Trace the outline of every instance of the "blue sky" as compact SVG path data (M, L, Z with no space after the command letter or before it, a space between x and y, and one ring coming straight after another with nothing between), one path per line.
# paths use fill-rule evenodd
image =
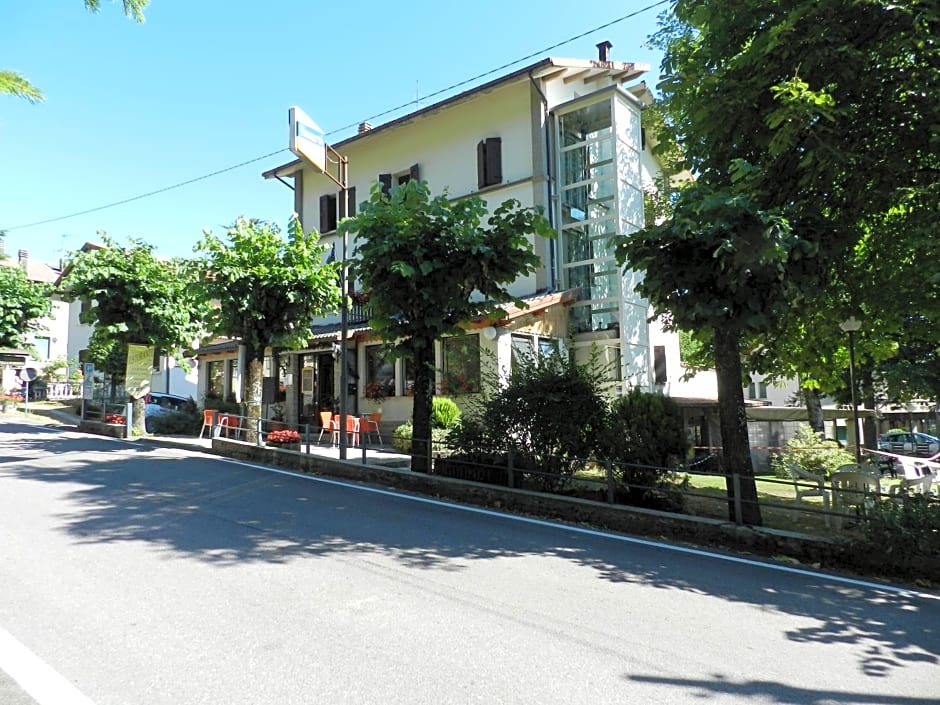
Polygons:
M152 0L142 26L123 16L119 2L103 2L100 14L88 13L81 0L0 1L0 69L18 70L43 91L47 101L38 104L0 95L0 229L9 229L3 243L8 256L26 248L31 258L54 262L104 231L122 243L132 236L150 242L162 256L188 256L206 227L219 234L240 214L285 224L292 210L292 193L280 183L261 179L261 172L293 158L287 150L289 106L300 106L337 141L353 134L357 123L410 102L410 107L369 121L377 125L545 57L595 58L597 42L611 40L613 60L649 63L648 84L655 85L661 55L645 45L665 4L547 51L542 50L653 4L657 1L587 3L478 0L471 4L415 0L405 3L323 3L310 0ZM128 199L206 175L279 150L278 154L187 186L111 208L34 227L18 227ZM532 54L537 56L457 89L425 100L420 98Z

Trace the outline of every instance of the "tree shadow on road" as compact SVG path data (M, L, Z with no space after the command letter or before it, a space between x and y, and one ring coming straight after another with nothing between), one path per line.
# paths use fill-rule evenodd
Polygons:
M643 546L649 541L636 540L633 548L575 527L548 530L537 520L500 519L497 513L482 509L495 520L472 522L452 505L366 486L351 490L349 483L287 473L268 473L253 467L178 450L110 443L88 437L25 437L14 441L0 432L0 449L13 453L0 468L0 483L7 477L50 483L65 483L56 496L69 508L54 515L53 524L80 544L144 542L169 553L222 568L253 562L276 564L333 555L384 556L410 571L463 571L474 561L546 555L590 569L597 580L705 595L802 618L784 637L800 644L855 644L859 653L859 669L864 676L878 679L915 662L940 663L940 600L859 585L841 584L825 578L766 571L764 584L734 580L734 562L718 563L711 557L689 549L681 564ZM851 702L879 704L881 699L842 700L838 694L795 693L785 687L757 682L733 684L716 679L710 693L733 687L745 695L749 688L780 703ZM707 688L708 684L690 681L687 688ZM37 450L48 451L37 463ZM916 705L922 701L894 701Z

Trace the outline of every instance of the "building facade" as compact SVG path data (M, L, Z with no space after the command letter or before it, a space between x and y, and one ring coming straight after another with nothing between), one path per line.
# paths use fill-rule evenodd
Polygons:
M583 362L596 351L609 370L610 393L617 395L632 387L682 394L678 339L649 321L649 304L633 291L642 275L617 267L610 236L633 232L644 226L644 195L661 176L661 169L645 138L641 115L652 98L641 78L649 66L607 60L608 43L602 43L598 60L546 59L377 127L362 123L356 135L329 146L348 159L350 215L375 183L388 190L415 178L427 181L433 195L445 192L453 199L479 195L493 209L509 198L542 210L557 231L556 239L532 241L542 263L534 274L519 278L508 288L530 305L525 309L508 308L506 318L497 325L468 324L465 335L437 342L438 392L457 396L478 389L481 361L494 360L500 372L509 373L514 353L565 348ZM353 305L347 341L340 340L339 316L318 321L308 350L286 351L267 367L277 378L269 385L290 418L310 418L315 411L337 408L339 395L346 393L349 413L372 411L378 389L385 419L394 422L411 418L409 361L388 359L382 344L370 335L367 314L357 315ZM264 173L265 178L280 180L294 189L294 208L306 230L317 229L338 259L344 255L335 227L345 213L343 195L332 180L300 158ZM349 383L344 391L338 386L340 349L348 345Z

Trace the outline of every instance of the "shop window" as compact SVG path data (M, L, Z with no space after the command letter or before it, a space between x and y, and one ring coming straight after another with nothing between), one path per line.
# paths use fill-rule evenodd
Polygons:
M224 394L225 360L215 360L206 363L206 396L222 398Z
M381 345L372 345L365 348L366 366L366 382L364 393L365 398L381 398L395 396L395 362L388 347Z
M442 340L443 360L443 372L441 382L441 394L446 395L454 395L480 392L481 388L480 377L480 350L479 337L476 333L468 335L449 337Z

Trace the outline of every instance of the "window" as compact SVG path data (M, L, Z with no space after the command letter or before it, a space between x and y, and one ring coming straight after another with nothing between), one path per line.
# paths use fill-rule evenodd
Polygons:
M475 334L469 334L445 338L442 342L443 360L443 373L441 383L441 393L445 395L454 395L472 393L477 393L481 390L480 381L480 353L479 336Z
M395 173L384 173L379 175L382 191L384 195L389 195L393 187L402 185L412 180L420 180L420 169L418 164L414 164L406 171Z
M89 300L82 300L80 303L80 314L88 313L92 307L92 302Z
M346 216L345 209L346 205L341 191L336 194L325 194L320 197L320 233L329 232L335 230L338 224L338 220ZM349 216L354 216L356 212L356 188L351 186L348 190Z
M654 362L654 384L659 385L665 385L667 381L667 374L665 346L653 346Z
M225 364L225 360L215 360L207 363L206 368L206 374L207 378L206 385L206 396L210 396L222 398L224 395L224 386Z
M38 357L37 359L41 361L47 361L50 357L50 337L35 337L33 341L33 346L37 353Z
M415 380L415 365L413 357L409 355L402 359L403 373L403 394L407 396L414 396Z
M365 348L366 366L366 376L364 394L367 398L395 396L395 363L390 350L385 345L372 345Z
M511 372L516 372L522 360L537 355L540 359L561 353L561 347L559 339L527 334L513 334L511 338Z
M334 231L337 225L337 196L332 194L327 194L320 197L320 233Z
M501 158L501 137L492 137L479 142L477 146L477 156L478 188L482 189L487 186L498 184L502 182Z

